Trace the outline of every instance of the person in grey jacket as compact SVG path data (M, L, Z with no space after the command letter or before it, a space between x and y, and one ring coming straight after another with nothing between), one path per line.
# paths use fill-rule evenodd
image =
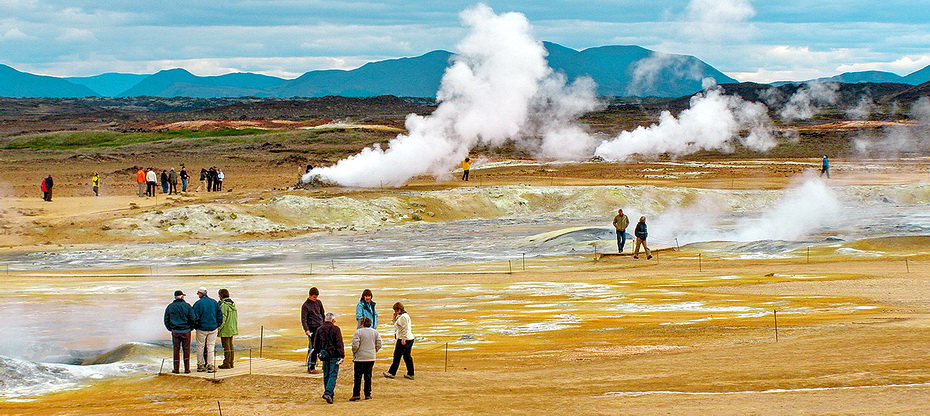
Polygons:
M356 401L360 400L360 388L362 377L365 382L364 388L365 400L371 399L371 391L373 367L376 359L376 352L380 350L382 346L382 341L380 335L376 330L372 328L372 320L367 317L363 317L359 320L360 326L353 335L352 341L352 345L354 368L354 377L353 394L349 401Z

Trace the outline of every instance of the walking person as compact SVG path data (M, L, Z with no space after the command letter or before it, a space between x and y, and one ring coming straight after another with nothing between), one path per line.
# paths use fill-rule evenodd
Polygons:
M146 174L146 181L147 187L146 192L146 196L150 197L154 197L156 193L157 181L157 175L153 168L149 168Z
M218 303L209 297L206 288L202 287L198 289L197 294L200 298L192 307L192 313L197 342L197 371L212 373L216 371L214 364L215 358L215 347L218 329L223 324L223 315Z
M626 231L625 231L629 224L629 218L624 214L622 209L618 209L618 215L614 217L613 222L616 232L618 248L619 253L623 253L624 248L626 239Z
M828 155L824 155L822 159L822 166L821 171L819 176L821 177L825 174L826 174L828 179L830 178L829 165L829 160L827 156Z
M360 400L361 387L361 382L364 377L364 393L366 401L371 399L371 391L373 367L376 359L376 352L382 348L382 341L379 333L374 329L372 320L366 316L359 319L359 326L355 332L352 339L352 346L354 369L354 376L353 393L349 401L356 401Z
M327 403L332 404L334 396L334 390L338 375L339 367L345 356L344 345L340 328L335 325L335 317L333 313L326 313L324 317L324 322L318 329L315 334L316 339L315 343L318 349L323 368L323 375L324 393L322 397Z
M198 187L195 191L195 192L199 192L203 189L207 189L206 188L207 170L204 168L202 168L200 173L199 180L200 183Z
M146 173L143 168L140 167L136 173L136 179L138 187L138 197L144 197L147 193Z
M99 176L97 172L95 172L92 177L92 189L95 195L95 197L99 197Z
M42 190L45 192L45 201L50 202L52 201L53 188L54 182L51 174L49 174L44 180L45 189Z
M410 317L401 302L396 302L393 306L394 315L392 321L394 325L395 331L394 335L396 340L392 363L388 371L383 373L384 377L394 379L402 357L407 371L403 378L414 380L414 365L411 354L411 350L414 343L415 337L412 331L412 325Z
M639 221L634 231L634 236L636 237L633 256L634 259L638 259L638 253L641 244L644 249L648 259L652 259L651 251L646 244L646 240L648 235L646 223L646 217L642 216Z
M307 370L309 374L317 374L316 366L318 355L318 351L315 347L314 340L314 335L317 330L324 322L325 312L322 302L318 300L319 290L315 287L310 287L308 298L303 304L301 310L301 321L305 334L308 338Z
M169 190L169 194L177 194L178 175L174 168L171 168L168 177Z
M193 321L192 308L184 299L185 294L179 289L174 292L174 301L166 307L164 318L164 323L167 330L171 332L173 351L173 374L179 374L180 369L181 353L183 349L184 373L190 373L190 353L191 331L193 327Z
M160 176L160 182L162 190L162 193L168 193L169 189L169 178L167 170L162 169L164 170L163 171Z
M179 173L182 185L182 190L180 191L186 193L187 191L189 178L190 176L187 171L185 166L181 165L180 175Z
M464 181L469 181L470 165L471 165L470 158L466 157L462 163L463 174L462 179Z
M361 320L367 317L371 322L370 328L377 329L378 315L375 308L376 304L372 299L373 297L371 289L365 289L362 294L356 308L357 329L362 327Z
M225 175L222 169L217 169L215 184L216 191L222 191L222 186L225 179Z
M218 329L218 336L221 340L221 344L224 352L224 359L223 364L218 367L221 369L230 369L234 368L234 352L233 337L238 334L238 313L234 301L230 298L230 294L228 290L224 288L218 291L219 303L220 309L222 313L223 321L221 325Z

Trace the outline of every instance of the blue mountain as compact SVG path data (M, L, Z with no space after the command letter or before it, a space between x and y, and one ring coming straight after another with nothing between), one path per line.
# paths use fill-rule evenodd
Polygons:
M252 73L234 73L217 76L200 77L180 68L163 70L146 77L130 88L118 94L120 96L149 96L172 97L178 96L204 98L250 96L271 96L266 90L282 83L284 79Z
M139 82L150 75L146 74L108 73L98 75L85 77L70 77L62 78L73 83L85 86L102 96L109 97L113 97L139 83Z
M852 84L859 83L907 83L904 78L899 75L890 72L882 71L873 71L846 72L832 77L825 78L821 78L818 80Z
M60 78L55 77L35 75L19 71L9 66L0 64L0 96L7 97L37 97L68 98L98 96L93 90L85 86L76 84Z
M916 85L925 83L930 81L930 65L922 69L914 72L904 77L904 81L909 84Z

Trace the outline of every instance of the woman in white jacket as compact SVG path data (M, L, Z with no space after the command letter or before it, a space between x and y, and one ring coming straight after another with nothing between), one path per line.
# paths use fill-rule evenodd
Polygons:
M394 314L392 321L395 328L395 333L396 343L391 366L389 370L382 374L387 378L395 378L398 368L402 357L407 370L407 372L404 377L411 380L414 380L414 364L411 355L411 350L414 343L415 337L412 331L412 326L410 317L407 313L402 303L398 302L393 305Z

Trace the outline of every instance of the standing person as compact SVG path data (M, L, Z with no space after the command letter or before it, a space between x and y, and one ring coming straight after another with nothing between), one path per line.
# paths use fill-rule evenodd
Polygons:
M141 166L136 173L136 177L138 188L138 196L141 197L145 196L147 194L146 173Z
M146 182L147 186L146 195L149 197L154 197L156 193L157 179L157 175L153 168L149 168L146 174Z
M362 327L361 320L367 317L371 322L370 328L377 329L378 315L375 309L376 303L372 300L373 296L371 289L365 289L362 294L356 308L357 329Z
M412 331L412 326L410 316L405 310L404 305L400 302L396 302L393 306L394 315L392 321L395 328L395 337L396 341L392 364L387 372L383 373L384 377L394 379L402 357L408 373L403 376L409 380L414 380L414 365L411 354L411 350L414 343L415 337Z
M217 174L215 181L215 185L216 191L222 191L222 186L223 182L225 179L225 175L222 169L217 169Z
M177 194L178 175L174 168L171 168L168 177L169 190L169 194Z
M238 314L235 304L231 298L228 290L224 288L218 291L220 309L222 313L223 321L221 325L218 329L218 337L220 337L224 353L224 363L218 367L221 369L229 369L234 368L234 352L233 337L238 334Z
M167 170L162 169L164 170L163 171L160 176L160 182L162 190L162 193L168 193L169 187L169 178Z
M180 173L180 177L182 185L182 190L180 191L186 193L187 191L189 178L190 176L187 171L185 166L182 163Z
M462 163L463 174L462 179L464 181L469 181L470 165L471 165L470 158L466 157Z
M618 209L618 215L614 217L613 222L616 232L617 238L618 250L622 255L625 244L626 238L626 231L625 231L629 224L629 218L624 214L622 209Z
M95 197L99 197L99 176L97 172L95 172L92 177L92 189L95 195Z
M209 297L206 288L202 287L198 289L197 294L200 298L192 307L192 313L197 342L197 371L212 373L216 371L214 364L215 356L215 347L218 329L223 324L223 314L218 303Z
M190 373L190 352L191 332L193 325L192 307L183 299L185 295L180 289L174 292L174 301L166 307L164 318L164 323L167 330L171 332L172 336L173 354L173 373L178 375L180 368L180 354L183 349L184 373Z
M53 188L53 179L51 174L49 174L45 179L44 181L46 189L47 189L46 196L45 200L49 202L53 201L52 200Z
M206 174L206 181L207 185L206 190L208 192L212 192L213 190L215 174L215 167L210 167Z
M200 183L198 187L195 191L196 192L200 192L201 190L206 188L207 172L206 168L202 168L200 173L199 180Z
M829 167L829 160L827 156L828 155L824 155L822 159L822 168L820 173L820 177L821 177L825 174L827 175L828 179L830 178Z
M324 393L322 397L328 403L333 404L334 390L338 375L339 367L345 356L344 345L340 328L335 325L335 317L333 313L326 313L324 317L324 322L318 329L315 334L315 343L318 349L323 368L323 375Z
M309 374L318 374L315 368L318 356L318 351L315 347L314 340L314 335L318 328L323 324L325 311L322 302L318 300L319 292L316 287L310 287L308 298L303 304L301 310L301 321L305 334L308 338L307 370Z
M43 194L43 198L42 196L43 201L49 201L49 194L48 183L46 178L43 178L41 182L41 183L40 187Z
M382 346L382 341L379 333L373 327L372 319L363 316L359 321L360 326L353 335L352 342L352 347L354 367L354 376L353 393L349 401L358 401L360 398L360 388L362 377L365 382L364 388L365 400L371 399L371 387L373 367L376 359L376 352L380 350Z
M646 217L642 216L639 221L634 231L634 234L636 238L635 242L634 251L633 255L634 259L638 259L638 253L641 244L644 249L647 255L647 259L652 259L651 251L646 244L646 240L648 235L646 223Z

